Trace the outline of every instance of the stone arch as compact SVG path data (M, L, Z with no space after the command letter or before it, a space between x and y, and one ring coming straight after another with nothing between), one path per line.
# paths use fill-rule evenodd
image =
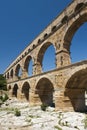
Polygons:
M70 49L72 38L73 38L76 31L86 22L87 22L87 13L85 13L82 15L78 17L80 18L74 19L74 23L73 21L72 24L68 26L68 28L66 32L65 33L64 40L64 44L63 45L64 49L68 51L70 54Z
M30 55L26 57L24 64L24 69L28 76L29 75L28 72L29 65L31 60L33 64L33 60L31 56ZM33 72L33 65L32 67L32 74Z
M51 30L51 32L52 32L56 31L57 27L58 26L54 25Z
M24 95L27 101L29 101L29 92L30 86L28 82L25 82L22 87L22 92Z
M36 46L35 43L34 45L33 43L33 50Z
M77 72L75 71L72 76L72 74L68 81L66 85L66 88L73 88L73 89L76 88L77 89L77 88L83 88L86 89L84 88L86 86L83 83L86 83L84 81L86 81L87 80L87 69L82 69L77 71ZM83 86L84 86L84 87Z
M13 69L11 69L10 74L11 78L13 78Z
M50 42L47 42L43 44L40 49L37 56L37 64L38 64L41 71L42 71L43 66L42 62L43 62L44 55L47 49L52 45L56 51L55 45L54 44ZM56 59L55 57L55 61L56 63Z
M49 79L44 77L45 78L41 78L38 82L36 86L36 94L38 94L40 99L42 103L43 104L47 104L49 106L53 106L54 104L53 97L54 87L52 83Z
M38 44L41 43L41 39L38 39Z
M13 88L13 90L12 95L16 97L17 97L18 85L16 83Z
M9 79L9 71L7 74L7 78Z
M68 16L66 14L66 17L65 15L61 21L62 24L66 23L67 21L68 23Z
M8 91L11 90L11 85L8 86Z
M83 8L84 4L82 1L81 3L77 4L75 8L75 13L79 12L82 8Z
M87 68L85 69L83 69L78 71L71 76L67 83L65 87L65 97L66 95L69 99L75 111L83 112L87 112L87 99L86 98L87 94L85 96L85 93L87 93L87 72Z
M6 73L4 76L6 80Z
M46 32L44 35L44 39L47 38L48 34Z
M20 78L22 74L22 70L20 65L19 63L16 67L15 72L15 77L16 75L19 79Z

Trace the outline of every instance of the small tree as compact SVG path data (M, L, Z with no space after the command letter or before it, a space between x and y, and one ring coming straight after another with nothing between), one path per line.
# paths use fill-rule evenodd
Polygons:
M7 90L6 83L7 85L6 81L5 76L4 78L3 74L0 74L0 90Z

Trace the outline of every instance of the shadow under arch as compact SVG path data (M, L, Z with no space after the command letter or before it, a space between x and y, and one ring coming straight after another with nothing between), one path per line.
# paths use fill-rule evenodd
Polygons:
M11 90L11 89L12 88L10 84L7 88L8 91Z
M46 105L54 107L55 105L54 106L53 95L54 89L53 85L49 79L45 78L41 78L38 82L36 86L36 94L38 94L40 99L42 103L42 104L46 104Z
M11 69L10 74L11 78L13 78L13 69Z
M72 75L70 79L68 81L66 85L65 92L65 96L69 98L71 103L74 110L80 112L87 112L87 69L82 69L84 70L81 70Z
M56 49L54 44L50 42L47 42L43 44L40 49L37 56L37 62L39 66L39 68L41 68L42 73L44 70L43 61L45 53L49 47L52 47L54 50L54 54L56 50ZM55 59L54 64L56 63L56 57L54 57L54 61ZM49 59L51 59L50 55L47 62L49 62ZM45 71L51 70L49 69ZM55 67L54 68L57 66L55 64Z
M16 98L17 97L18 85L16 83L13 88L12 96L13 94Z
M7 79L9 79L9 71L7 74Z
M29 92L30 86L28 82L25 82L22 87L22 92L24 95L27 101L29 101Z

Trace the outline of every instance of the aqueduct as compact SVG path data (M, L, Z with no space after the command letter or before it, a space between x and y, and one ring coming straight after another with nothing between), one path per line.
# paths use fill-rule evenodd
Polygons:
M10 96L14 96L21 100L25 101L26 100L28 101L30 105L40 105L41 103L45 103L50 106L53 106L55 103L55 108L59 110L68 110L83 111L87 111L87 105L86 100L87 96L86 92L87 88L86 89L87 81L87 60L83 61L72 64L71 61L70 55L70 51L71 41L75 33L81 25L87 22L87 0L74 0L59 16L44 29L44 31L39 34L32 42L32 43L28 45L25 49L10 65L5 71L4 74L7 80L7 86L9 93ZM42 67L44 54L47 49L47 48L52 45L54 47L55 51L55 60L56 68L52 70L45 72L43 72ZM31 59L33 64L32 66L33 70L31 71L33 72L32 76L28 76L28 69Z

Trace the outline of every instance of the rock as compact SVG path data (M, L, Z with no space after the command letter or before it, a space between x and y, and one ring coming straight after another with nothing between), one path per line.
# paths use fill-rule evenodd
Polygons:
M26 103L21 102L16 99L11 99L13 100L8 100L1 106L0 111L0 121L1 127L0 125L0 130L10 130L8 129L15 130L28 130L26 129L33 130L55 130L59 127L60 128L62 128L62 130L77 130L79 127L79 130L85 130L84 128L84 124L83 120L85 119L86 115L87 114L72 112L66 112L66 113L58 111L55 111L55 109L51 107L48 107L45 112L41 110L41 107L39 106L33 107L29 107L29 103L25 102ZM14 113L15 108L16 108L21 111L21 116L17 117ZM7 104L9 105L6 105Z

